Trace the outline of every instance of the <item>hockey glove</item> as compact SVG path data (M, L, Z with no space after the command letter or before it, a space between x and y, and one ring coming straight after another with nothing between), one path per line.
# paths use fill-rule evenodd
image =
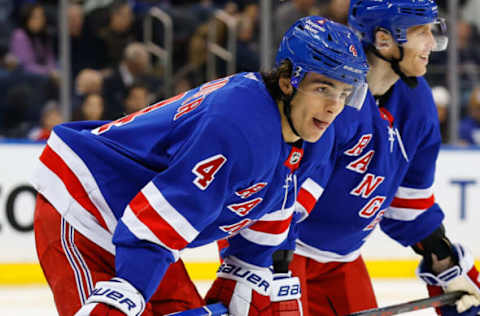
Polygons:
M229 314L233 316L294 316L301 315L299 311L296 302L294 307L283 301L300 297L299 282L297 278L291 278L288 275L284 278L273 280L272 272L269 269L249 264L233 257L226 257L217 272L217 278L208 292L206 296L206 303L221 302L228 307ZM291 281L296 279L296 284Z
M86 302L74 316L140 316L145 308L145 301L143 297L130 283L123 279L119 278L113 278L112 280L97 282L95 288Z
M459 291L460 290L469 293L461 297L456 303L456 309L447 306L437 309L437 313L442 316L459 315L480 315L480 278L478 270L475 268L473 258L468 250L458 244L454 244L452 248L456 256L458 264L436 275L431 272L431 269L423 259L416 271L419 278L426 282L429 293L432 296L441 294L445 292Z
M301 289L298 277L292 277L290 272L288 273L277 273L273 274L272 291L270 296L272 304L272 315L277 316L292 316L303 315L303 312L300 297L301 299Z

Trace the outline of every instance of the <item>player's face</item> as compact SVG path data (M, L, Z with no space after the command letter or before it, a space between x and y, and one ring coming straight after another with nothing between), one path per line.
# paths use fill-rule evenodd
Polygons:
M301 82L295 95L291 103L291 117L295 128L304 141L313 142L318 141L321 136L336 117L343 109L347 98L352 91L352 86L316 73L308 72Z
M408 76L422 76L426 73L429 60L429 56L432 50L435 46L435 39L432 33L432 27L431 23L426 25L423 25L412 27L407 30L407 41L403 46L404 52L404 56L400 64L401 70Z

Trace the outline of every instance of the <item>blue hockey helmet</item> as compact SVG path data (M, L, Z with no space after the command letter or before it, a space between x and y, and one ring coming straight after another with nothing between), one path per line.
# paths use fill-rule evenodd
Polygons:
M283 60L287 59L291 62L293 67L291 83L296 89L307 72L314 72L351 85L355 88L346 103L358 109L362 106L367 90L366 77L369 67L360 41L354 33L346 26L318 16L310 16L299 19L285 32L276 57L277 67Z
M363 42L373 45L375 32L380 28L386 29L390 32L397 43L401 45L407 42L407 29L414 26L423 25L433 23L434 27L432 30L436 40L436 45L433 51L440 51L445 49L448 43L448 39L446 35L446 28L444 20L438 18L438 7L434 0L351 0L349 11L348 23L354 29L359 32Z

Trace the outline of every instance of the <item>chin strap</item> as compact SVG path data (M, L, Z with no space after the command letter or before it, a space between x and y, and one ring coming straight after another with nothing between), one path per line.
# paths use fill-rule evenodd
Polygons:
M417 77L414 76L410 77L406 76L401 70L399 64L403 59L404 55L404 51L402 46L399 46L400 52L400 58L398 59L395 58L389 59L381 55L380 53L375 46L374 46L370 44L366 47L367 50L372 52L373 53L378 57L383 60L389 63L390 63L392 69L410 88L414 88L418 85L418 81Z
M294 88L293 93L289 96L282 94L282 98L284 113L291 129L296 136L300 137L299 133L298 133L293 124L293 122L291 118L291 102L297 91L297 90L298 89Z

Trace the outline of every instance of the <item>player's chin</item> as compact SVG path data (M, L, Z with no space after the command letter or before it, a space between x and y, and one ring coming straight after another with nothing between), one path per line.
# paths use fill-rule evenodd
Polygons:
M413 76L418 77L426 75L428 63L427 64L423 62L420 62L415 64L411 72L411 75L409 76Z
M312 143L314 143L318 141L322 136L324 134L325 130L319 130L317 129L316 131L308 133L307 135L302 135L302 139L305 141Z

